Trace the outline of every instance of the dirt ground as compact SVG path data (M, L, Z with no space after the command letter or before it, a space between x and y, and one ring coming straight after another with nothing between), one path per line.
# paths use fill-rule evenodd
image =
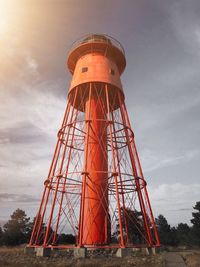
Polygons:
M200 267L200 248L199 250L195 250L187 251L180 252L180 253L183 258L185 262L187 267Z
M139 267L164 267L166 251L159 253L155 256L151 255L147 256L141 255L137 255L121 259L117 258L98 258L76 259L72 259L62 256L55 255L49 258L45 258L26 255L24 253L24 247L10 248L5 248L0 248L0 267L62 267L71 267L69 266L78 267L126 267L130 266ZM183 258L188 267L200 267L200 250L193 250L187 251L179 252Z

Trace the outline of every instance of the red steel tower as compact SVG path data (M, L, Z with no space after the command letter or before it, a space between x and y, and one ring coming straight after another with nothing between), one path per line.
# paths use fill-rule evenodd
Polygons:
M99 34L90 34L74 44L68 56L67 65L73 77L69 88L67 105L62 124L58 134L57 142L53 158L47 178L44 183L44 190L30 240L29 247L56 247L60 248L81 247L114 247L159 246L159 240L146 186L135 143L134 138L125 104L125 98L120 77L125 68L126 62L124 50L120 44L110 36ZM70 244L68 237L62 233L75 235L74 244Z

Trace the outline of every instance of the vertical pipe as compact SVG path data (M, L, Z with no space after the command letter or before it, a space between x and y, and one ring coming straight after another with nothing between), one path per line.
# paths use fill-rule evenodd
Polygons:
M86 134L87 141L85 149L85 160L87 160L86 172L87 174L85 184L84 209L83 212L84 213L83 220L84 227L83 232L82 243L87 245L100 244L106 244L105 235L105 223L107 216L108 202L107 193L103 195L102 190L104 193L107 188L107 171L108 167L107 156L107 131L105 104L103 98L100 88L95 89L93 83L92 86L91 97L86 101L85 108L85 120L90 122Z
M87 164L88 146L88 140L90 132L90 116L91 108L89 104L88 111L88 117L86 121L85 119L86 131L85 136L85 140L84 159L84 167L82 179L82 184L81 201L80 206L79 225L78 242L78 246L81 247L83 244L83 232L84 214L85 195L86 184L87 172ZM92 85L90 82L89 87L88 101L91 103L91 100Z

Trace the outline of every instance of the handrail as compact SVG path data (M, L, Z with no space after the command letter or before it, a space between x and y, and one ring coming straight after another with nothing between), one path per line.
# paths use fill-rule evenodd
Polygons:
M83 44L90 43L106 43L118 48L123 54L124 56L125 54L125 52L123 46L117 40L110 36L105 34L89 34L80 38L73 43L71 47L70 51L72 51L78 47L79 46Z

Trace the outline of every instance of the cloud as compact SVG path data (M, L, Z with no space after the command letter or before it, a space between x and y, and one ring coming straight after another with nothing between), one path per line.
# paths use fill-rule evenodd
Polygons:
M199 42L199 46L200 44L200 27L197 27L194 31L194 33L198 42Z
M173 211L191 211L191 208L181 208L180 209L176 209Z
M38 64L35 59L30 56L30 54L27 54L25 58L26 59L27 67L32 71L37 72L38 68Z
M2 26L0 49L0 102L0 186L2 191L10 194L34 196L43 190L43 182L46 178L50 164L56 140L56 134L59 129L66 104L67 94L66 85L69 79L69 75L65 68L66 53L73 41L89 31L94 32L106 32L120 40L126 49L127 59L127 69L122 77L128 110L136 136L136 143L145 173L150 174L153 178L150 183L150 192L152 186L153 208L160 212L164 212L171 222L177 222L179 218L188 221L191 214L183 209L189 209L198 197L194 185L198 184L199 136L200 132L199 121L200 92L199 87L200 81L199 76L200 20L199 15L200 5L198 0L167 1L143 0L139 2L126 0L126 4L118 1L114 8L108 1L96 1L92 5L88 0L83 10L77 1L59 4L43 4L33 1L27 5L19 3L15 6L11 30L7 30ZM9 201L2 213L9 216L14 205L13 201ZM71 22L75 22L82 14L82 23L80 27L66 28ZM185 204L183 208L180 203L176 208L176 196L179 191L183 192L179 197ZM192 184L187 187L195 192L194 196L186 192L185 185L189 178ZM186 198L184 194L188 194L191 200L185 203ZM104 8L105 2L108 6L106 14Z
M38 202L39 200L39 198L34 197L36 196L32 196L25 194L16 194L4 193L0 193L0 200L3 206L6 203L7 204L11 203L15 204L22 203L27 203Z
M200 185L199 183L193 184L188 184L174 183L170 184L164 183L166 184L161 184L156 187L150 186L148 188L149 193L152 204L153 209L155 212L154 216L158 216L158 214L162 214L167 217L167 218L172 225L180 223L178 222L183 222L190 223L190 219L192 218L192 213L193 207L198 200L199 202L199 197Z
M22 144L38 142L39 139L41 142L45 142L47 138L46 133L45 133L35 125L34 125L31 123L26 121L22 121L17 124L12 126L13 127L2 129L0 129L0 144L6 144L10 143L15 144Z
M56 96L56 95L51 92L58 89L59 85L58 81L51 82L51 80L37 82L33 85L26 82L22 79L22 83L18 78L16 88L7 88L4 90L0 90L0 99L1 103L0 108L0 121L3 122L0 126L0 148L1 152L0 157L1 164L0 173L0 180L1 190L7 191L10 193L22 193L25 191L34 195L36 191L42 192L43 186L43 182L46 178L57 137L57 132L60 126L66 103L66 98ZM4 99L8 99L10 101L4 101Z
M23 85L27 83L31 83L31 81L37 81L40 77L38 69L38 62L34 59L32 54L28 47L21 48L21 43L19 39L15 34L11 38L11 34L9 34L3 38L0 44L0 63L1 61L0 70L0 81L1 85L5 88L9 87L9 90L14 89L19 87L17 86Z
M200 155L200 150L197 149L191 150L186 151L181 154L177 155L169 154L163 154L163 153L159 155L158 152L153 151L145 149L141 151L141 156L140 158L143 163L143 168L144 172L150 172L154 170L161 169L165 167L169 167L175 165L180 165L187 162L192 160L196 158Z
M40 199L35 193L30 195L31 194L17 193L5 193L1 192L0 195L1 208L0 221L0 226L2 227L9 219L11 214L18 208L22 209L23 210L32 218L35 216L37 211Z
M199 35L200 27L200 17L199 19L200 6L199 1L194 0L190 1L184 0L182 1L177 1L173 3L173 4L169 6L169 10L170 20L172 23L175 34L180 41L180 45L183 45L187 52L194 56L198 55L200 58L200 51L199 53L200 45Z

